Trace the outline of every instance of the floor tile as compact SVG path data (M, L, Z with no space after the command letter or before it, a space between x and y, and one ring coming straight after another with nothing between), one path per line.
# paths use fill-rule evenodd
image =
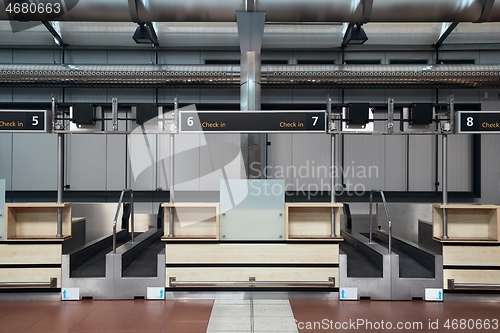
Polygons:
M287 332L291 331L298 332L296 324L294 318L288 317L254 317L254 327L255 331L266 331Z
M168 317L169 320L182 321L208 321L212 310L213 301L195 301L191 302L183 301L178 301L173 308Z
M117 328L119 330L147 330L145 331L153 330L157 330L155 331L161 330L165 323L168 318L160 317L156 317L146 316L148 317L140 316L130 316L125 318Z
M254 316L257 317L265 316L266 317L282 317L286 316L289 317L293 317L294 315L291 308L289 304L283 305L268 304L264 305L254 305Z
M211 317L208 326L207 330L226 331L236 332L240 330L251 330L251 323L249 315L248 317Z
M255 299L257 300L253 300L253 304L256 305L289 305L291 301L287 300L282 300L264 299Z
M205 333L207 329L207 321L167 321L160 332L171 333Z
M248 305L250 304L250 300L236 299L217 299L215 300L214 301L214 305Z
M221 305L215 304L212 309L211 317L246 317L250 316L250 305Z
M228 331L222 330L207 330L206 333L228 333ZM251 333L251 330L239 330L236 332L241 333Z

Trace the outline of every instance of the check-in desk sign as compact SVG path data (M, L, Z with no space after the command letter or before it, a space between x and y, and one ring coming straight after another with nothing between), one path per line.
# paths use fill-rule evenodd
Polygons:
M51 117L49 117L50 111L44 110L0 110L0 132L50 132L51 130L50 121L51 123Z
M326 111L210 111L202 112L180 111L180 132L200 133L204 132L219 133L270 133L297 132L326 133Z
M474 112L462 111L458 111L457 114L457 133L474 134L496 134L500 133L500 111L489 111L491 112L483 111Z

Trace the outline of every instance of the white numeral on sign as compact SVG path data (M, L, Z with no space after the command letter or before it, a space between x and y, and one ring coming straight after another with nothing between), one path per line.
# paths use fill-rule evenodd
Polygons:
M34 115L33 117L32 115L32 125L35 126L39 124L38 115Z
M312 117L314 121L313 122L313 126L315 126L317 122L319 117L317 116L312 116Z
M195 117L188 117L187 120L187 125L191 127L192 126L194 125L194 122L193 118Z
M469 127L472 127L474 125L473 120L474 120L473 117L467 117L466 121L467 121L466 125Z

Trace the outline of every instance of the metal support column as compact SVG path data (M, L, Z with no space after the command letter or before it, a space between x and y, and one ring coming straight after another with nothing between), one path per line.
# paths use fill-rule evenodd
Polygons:
M335 134L331 134L331 181L330 188L331 204L336 203L335 189L336 187L336 148L335 146L336 142L335 138ZM334 126L330 124L333 122L332 117L332 100L328 95L327 102L327 112L328 120L327 124L328 124L330 130L332 130L331 126ZM331 233L330 237L333 238L336 236L335 223L335 211L334 207L331 207Z
M63 201L64 174L64 134L60 133L58 135L58 165L57 170L58 168L57 187L57 203L62 205ZM59 206L57 217L57 231L56 238L63 238L62 229L62 222L63 208Z
M118 131L118 98L112 98L112 130L114 131Z
M447 168L447 163L448 151L447 153L448 146L447 142L448 138L448 134L444 134L442 138L442 195L443 205L448 205L448 199ZM447 214L447 209L443 207L443 232L442 239L448 239Z
M175 174L174 172L175 162L174 164L175 158L175 139L173 131L170 135L170 168L169 175L170 173L169 180L169 202L173 204L175 202L174 195L175 190L174 179ZM173 239L174 235L174 216L175 208L170 206L169 211L169 230L168 237ZM178 108L178 99L177 96L174 100L173 122L177 121L176 116Z
M64 134L60 133L58 135L57 176L57 203L62 205L63 201L64 179ZM62 229L63 208L59 206L57 216L57 225L56 238L63 238ZM52 95L51 99L52 107L52 130L55 130L57 126L56 125L57 101L57 96Z
M449 123L443 124L442 130L443 134L442 139L442 195L443 205L448 205L448 185L447 181L448 165L448 134L453 133L454 129L454 95L448 96L448 101ZM448 220L447 209L444 207L442 211L443 215L443 224L442 239L448 239Z
M252 2L247 2L246 8L247 12L236 12L241 55L240 101L241 111L255 111L261 109L261 60L260 55L265 23L266 12L253 12L254 7ZM241 149L246 171L246 177L251 178L266 178L265 173L267 150L267 134L241 134L240 139Z

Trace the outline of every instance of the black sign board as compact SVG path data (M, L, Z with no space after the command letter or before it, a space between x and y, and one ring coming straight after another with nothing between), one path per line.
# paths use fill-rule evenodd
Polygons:
M47 132L47 111L43 110L0 110L0 132Z
M218 112L214 111L200 112L180 111L180 132L200 133L204 132L215 133L291 133L295 132L326 133L326 111L230 111L226 112L222 111Z
M458 133L478 134L495 133L497 134L500 133L500 111L484 112L469 112L461 111L456 114L458 114L457 119Z

